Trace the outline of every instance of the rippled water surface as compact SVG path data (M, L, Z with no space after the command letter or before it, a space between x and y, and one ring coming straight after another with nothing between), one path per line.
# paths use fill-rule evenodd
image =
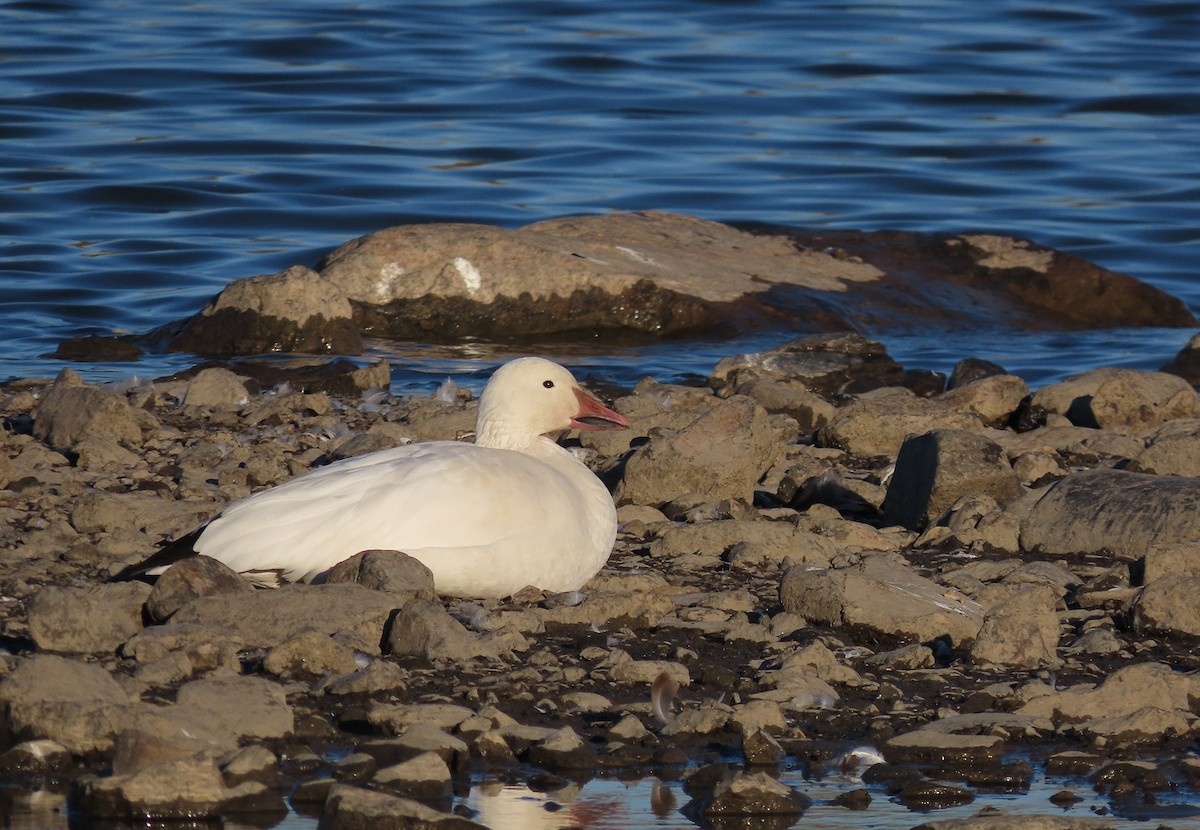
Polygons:
M1200 2L963 3L946 0L859 2L687 2L680 0L399 3L325 1L133 3L117 0L19 0L0 4L0 376L54 373L60 364L40 358L65 336L145 329L190 314L230 280L314 260L348 238L403 222L466 220L513 226L562 214L655 208L719 219L864 229L991 230L1029 237L1151 281L1200 308L1195 262L1200 261ZM1158 366L1186 342L1188 331L1033 335L883 331L884 340L907 365L946 368L968 353L995 357L1034 381L1101 364ZM719 356L755 344L723 343L619 350L597 343L589 360L615 379L707 371ZM397 374L400 387L423 385L434 362L454 371L478 370L485 344L468 355L400 348L418 362ZM84 368L93 377L147 376L191 363L185 355Z

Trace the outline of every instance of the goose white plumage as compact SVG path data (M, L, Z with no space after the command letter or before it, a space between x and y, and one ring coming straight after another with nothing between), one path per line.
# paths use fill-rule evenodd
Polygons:
M628 420L583 391L569 370L542 358L521 358L506 363L493 374L480 397L475 444L439 441L404 446L339 461L234 503L190 536L192 552L212 557L261 584L319 580L331 567L362 550L399 549L429 567L439 594L499 598L529 585L552 591L576 591L603 566L611 552L616 532L615 507L606 486L580 461L546 434L567 429L608 429L628 426ZM152 557L131 575L161 571L167 560L181 556L178 550L165 559Z

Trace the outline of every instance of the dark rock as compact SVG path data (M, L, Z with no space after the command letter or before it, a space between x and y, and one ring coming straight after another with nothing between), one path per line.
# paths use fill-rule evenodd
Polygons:
M529 748L528 753L528 761L551 771L590 770L596 766L596 753L570 726L564 726L553 733L543 741Z
M135 361L145 352L129 340L119 337L90 335L88 336L67 338L59 343L54 353L49 356L57 359L78 362L104 362Z
M948 807L971 803L976 796L972 791L924 780L912 782L904 787L897 795L897 799L910 809L919 810L941 809Z
M985 378L1007 374L1004 368L993 362L978 358L967 358L957 362L954 367L947 383L947 390L955 389Z
M743 737L742 749L744 760L747 766L777 766L784 760L785 752L777 740L763 729L756 729Z
M1019 478L1000 447L985 437L973 432L940 429L906 440L901 448L883 506L884 520L913 529L920 529L943 514L959 497L969 493L989 495L1002 507L1022 494Z
M73 759L70 752L58 742L46 738L18 743L0 755L0 775L9 778L24 775L48 776L53 773L62 771L72 764Z
M860 788L841 793L832 800L833 804L855 811L865 810L870 806L871 798L869 791L862 788Z
M163 623L185 605L197 598L230 594L253 594L255 589L250 583L221 562L210 557L200 555L177 562L158 577L145 602L146 611L152 620Z
M1200 333L1192 337L1170 362L1161 367L1160 371L1176 375L1183 378L1194 387L1200 386Z

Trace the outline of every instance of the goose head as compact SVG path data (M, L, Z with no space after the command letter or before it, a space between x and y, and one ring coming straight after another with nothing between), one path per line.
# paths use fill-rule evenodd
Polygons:
M480 397L475 442L487 446L517 446L530 443L541 435L567 429L615 429L629 427L628 419L604 405L594 397L582 389L571 373L562 366L543 358L527 357L513 360L501 366L492 376Z

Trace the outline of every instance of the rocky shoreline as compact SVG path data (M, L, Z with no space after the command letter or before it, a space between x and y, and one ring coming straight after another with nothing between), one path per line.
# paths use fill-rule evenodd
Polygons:
M1041 817L984 815L970 827L1107 827L1106 818L1072 813L1073 787L1104 794L1116 814L1134 803L1149 817L1163 796L1200 792L1198 737L1200 604L1200 405L1190 377L1104 368L1035 391L994 365L963 360L951 379L898 366L879 345L854 335L819 335L720 362L704 387L644 382L611 395L633 429L568 438L614 491L622 527L610 564L580 592L556 596L529 589L500 602L439 598L423 567L397 552L365 552L339 567L326 584L257 592L210 559L178 564L154 585L106 582L110 576L236 499L329 461L413 441L469 437L475 402L449 385L427 399L388 395L386 365L268 386L220 367L124 389L88 385L73 373L11 382L0 389L0 512L0 750L5 791L47 790L67 796L72 822L228 818L268 827L294 808L327 828L483 826L488 819L453 805L481 773L551 791L594 776L684 778L684 814L705 826L789 827L811 804L806 793L776 780L779 768L862 773L837 802L870 822L871 799L892 798L918 812L972 802L979 794L1025 792L1036 773L1065 782ZM958 826L913 814L912 826ZM1194 365L1195 342L1173 365Z

